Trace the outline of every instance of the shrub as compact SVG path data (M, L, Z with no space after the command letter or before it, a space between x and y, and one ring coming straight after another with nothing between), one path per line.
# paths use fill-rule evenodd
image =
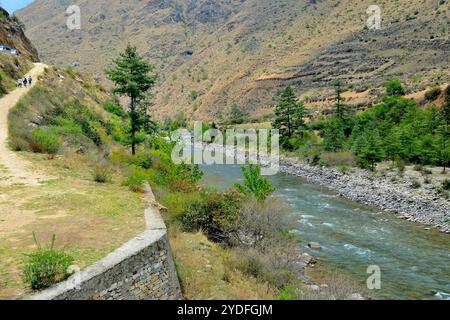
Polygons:
M355 293L361 293L361 285L352 278L344 274L343 274L341 270L331 270L325 272L324 278L327 279L327 287L317 291L309 290L311 291L306 291L302 297L305 300L352 300ZM362 292L363 294L366 292Z
M45 152L50 155L54 155L59 151L60 147L60 141L58 137L50 131L45 129L37 128L33 130L32 134L34 141L33 147L33 151L38 152Z
M229 238L231 234L235 229L235 223L240 211L242 197L236 192L232 190L228 192L206 191L202 194L201 200L194 201L183 213L178 216L178 220L186 231L195 231L202 230L212 240L218 242L230 242Z
M397 160L396 158L395 164L395 168L396 166L399 175L403 175L405 170L406 165L404 160L398 158Z
M134 156L131 161L132 164L136 166L140 167L144 169L150 169L152 165L152 158L150 153L146 152L140 152Z
M405 91L400 81L396 79L391 79L393 80L389 80L386 85L386 92L388 96L401 95L405 95Z
M437 99L440 95L442 91L440 87L438 86L432 88L425 93L425 99L428 101L433 101Z
M198 97L198 92L194 90L192 90L191 92L190 90L189 97L189 98L193 101L197 99Z
M61 251L55 250L54 246L55 242L55 235L53 235L51 246L46 249L41 248L41 247L37 241L35 234L33 233L34 240L38 248L36 252L26 255L26 260L24 269L22 275L24 282L28 284L34 289L41 289L49 287L54 284L64 280L71 275L68 270L74 261L73 257Z
M112 177L111 170L111 169L105 165L98 165L94 167L94 168L91 172L92 177L95 182L100 183L105 183L111 181L111 175Z
M264 248L267 240L274 236L285 233L293 226L295 225L295 219L290 215L288 206L277 198L272 198L263 203L255 200L249 201L242 205L242 209L240 210L240 214L236 220L235 225L236 223L235 231L232 235L232 244L244 247Z
M285 285L280 291L278 297L277 295L277 300L298 300L302 295L303 294L299 289L292 285Z
M247 168L242 166L242 170L244 177L244 183L240 184L236 183L235 186L240 192L247 196L253 195L257 200L263 201L275 191L275 187L270 183L268 179L261 177L261 170L260 166L255 165L251 165Z
M417 180L413 180L411 183L411 188L413 189L417 189L421 187L421 183Z
M129 187L130 190L134 192L144 192L144 183L148 178L148 174L142 169L134 167L131 172L127 179L122 182L122 185L125 186Z
M124 117L125 116L125 112L121 106L113 103L107 102L103 104L103 106L105 110L120 117Z
M301 275L301 269L298 264L298 258L301 254L298 244L294 241L281 236L273 237L266 242L264 247L259 249L251 248L238 248L233 255L230 262L234 267L246 274L267 282L279 289L281 289L287 285L292 284L294 285L298 283L299 276Z
M450 179L445 179L442 184L442 189L448 191L450 190Z

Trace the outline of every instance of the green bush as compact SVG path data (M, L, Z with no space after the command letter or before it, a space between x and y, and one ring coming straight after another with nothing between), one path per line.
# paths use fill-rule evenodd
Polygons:
M400 81L396 79L391 79L393 80L389 80L386 85L386 92L388 96L401 95L405 95L405 91Z
M148 175L145 170L144 170L140 168L134 167L131 172L127 178L127 179L122 182L122 186L128 186L131 191L136 192L143 192L144 190L144 184L147 179L148 179Z
M198 92L194 90L192 90L191 92L190 90L189 97L189 98L193 101L197 99L198 97Z
M152 165L152 157L150 153L148 152L139 152L133 157L131 161L133 165L140 167L144 169L150 169Z
M275 187L270 183L268 179L261 177L261 170L260 166L251 165L247 168L242 166L242 170L244 177L244 183L240 184L236 183L235 186L238 190L246 196L254 195L259 201L264 201L268 197L275 191Z
M100 183L105 183L111 181L111 177L112 175L111 170L108 166L104 165L98 165L94 167L94 168L91 172L92 177L95 182Z
M290 301L297 300L302 296L302 292L299 289L292 285L285 285L280 291L278 297L277 295L277 300L285 300Z
M41 128L37 128L32 131L32 135L35 143L32 151L44 153L43 152L47 153L51 155L58 153L61 143L59 138L55 134L48 130Z
M201 200L194 201L185 211L177 217L185 231L193 231L202 230L212 240L218 242L227 242L230 234L236 227L235 223L240 212L242 197L235 191L226 192L210 191L205 191L202 195Z
M125 116L125 112L121 106L113 103L107 102L103 104L103 106L105 110L120 117L124 117Z
M23 281L31 286L32 288L37 290L49 287L56 283L64 280L71 275L68 270L74 261L73 257L63 251L59 251L54 248L55 240L55 234L52 239L51 246L46 249L41 248L41 247L37 241L35 234L33 234L38 250L35 252L30 254L26 254L25 266L22 275Z
M450 179L445 179L442 184L442 189L447 190L445 191L449 191L450 189Z
M417 180L413 180L411 183L411 188L414 189L419 189L421 187L421 183Z

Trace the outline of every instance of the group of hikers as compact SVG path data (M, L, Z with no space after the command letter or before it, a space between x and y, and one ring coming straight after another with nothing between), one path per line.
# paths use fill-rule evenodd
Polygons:
M24 78L20 78L18 81L18 87L20 88L25 87L26 89L27 85L30 85L31 87L33 80L31 76L25 76Z

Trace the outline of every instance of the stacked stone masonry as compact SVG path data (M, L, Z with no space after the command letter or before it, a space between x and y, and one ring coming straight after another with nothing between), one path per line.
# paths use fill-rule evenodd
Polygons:
M31 300L175 300L182 299L181 291L172 256L165 225L160 215L160 207L155 201L151 189L148 188L146 196L150 206L145 213L147 229L144 233L125 244L105 258L61 283L30 297Z

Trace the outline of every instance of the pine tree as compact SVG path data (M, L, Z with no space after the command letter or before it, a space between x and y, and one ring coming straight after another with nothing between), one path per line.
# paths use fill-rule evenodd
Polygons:
M442 108L442 117L445 124L440 128L439 133L439 144L438 142L439 148L438 155L439 161L443 166L443 172L446 173L446 168L450 166L450 84L446 89L444 93L445 102Z
M153 106L153 96L152 94L148 94L138 100L137 105L137 112L139 116L139 127L141 127L145 133L150 135L151 134L155 133L157 130L158 125L151 118L149 113L149 109Z
M369 165L371 170L371 171L375 171L375 164L383 160L384 156L384 150L383 150L380 136L378 130L366 130L364 134L363 145L360 152L357 156L358 156L358 161L364 166Z
M127 96L130 100L129 112L130 122L130 138L132 149L132 154L136 155L136 146L139 142L137 134L143 127L142 119L144 110L137 105L154 86L156 81L156 75L149 76L149 74L155 67L138 54L136 47L128 45L126 49L115 62L115 66L106 70L107 77L116 85L113 92L123 96Z
M295 135L302 135L303 130L305 126L304 120L305 110L303 103L298 101L292 88L288 86L281 94L281 98L276 108L275 113L276 118L273 124L273 127L280 130L280 135L284 138L288 139Z
M345 107L342 103L342 94L344 91L344 89L340 80L335 80L337 81L333 81L332 85L333 85L335 89L336 99L336 115L339 119L344 120L345 116Z
M450 127L450 85L448 85L444 93L444 95L445 101L443 106L442 107L442 114L444 121L448 127L449 125Z
M338 151L343 149L345 142L344 127L343 123L341 119L337 117L331 117L327 122L325 126L324 135L324 146L327 151Z
M396 158L398 158L399 154L400 146L397 130L393 129L388 132L388 133L385 137L383 143L384 141L384 145L383 147L385 151L386 158L394 162Z
M233 103L230 114L230 122L233 124L242 124L244 121L244 116L245 116L243 112L236 103Z

